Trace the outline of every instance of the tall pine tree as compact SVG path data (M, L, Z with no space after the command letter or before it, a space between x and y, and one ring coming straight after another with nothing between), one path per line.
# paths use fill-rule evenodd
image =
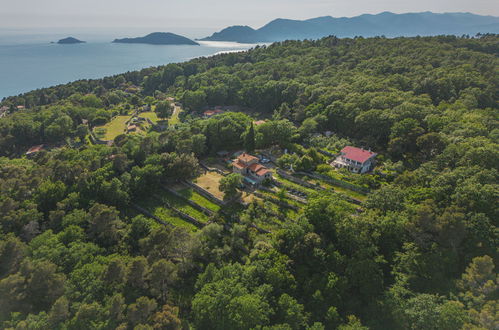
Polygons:
M251 124L246 132L244 137L244 141L245 149L249 152L254 151L255 147L255 135L254 126L252 122Z

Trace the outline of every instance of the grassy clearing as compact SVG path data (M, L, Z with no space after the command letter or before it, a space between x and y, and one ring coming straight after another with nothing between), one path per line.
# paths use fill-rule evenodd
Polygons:
M160 120L157 115L156 112L150 111L148 112L144 112L139 114L138 116L141 117L146 118L150 120L155 124Z
M182 111L181 107L175 106L171 117L169 120L169 125L175 125L180 123L180 121L179 116Z
M177 191L177 192L186 198L211 211L216 212L220 210L220 206L212 202L191 188L186 188L182 189Z
M194 182L196 184L203 189L206 190L212 194L216 197L222 200L223 200L224 196L224 193L220 191L219 186L219 182L223 177L222 175L215 172L208 172L195 179Z
M125 132L126 127L126 123L131 117L128 115L124 116L116 116L115 118L105 125L97 127L93 131L100 135L98 137L106 141L110 141L115 139L118 135L126 133ZM103 132L105 129L105 133L98 133L99 131Z
M174 208L179 210L189 215L197 220L202 223L206 223L209 221L209 217L205 214L190 205L184 200L167 191L163 191L157 194L162 200L170 204Z

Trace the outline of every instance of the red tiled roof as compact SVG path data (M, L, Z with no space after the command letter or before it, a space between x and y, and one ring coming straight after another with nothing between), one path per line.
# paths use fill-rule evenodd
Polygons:
M254 156L250 155L246 153L242 153L237 159L243 162L247 163L253 160L257 160L258 162L258 158Z
M26 153L26 154L30 154L35 153L41 151L44 147L43 143L42 145L40 145L32 146Z
M265 167L260 164L255 163L251 165L248 168L252 171L256 173L261 169Z
M266 168L264 167L260 169L255 173L259 176L263 176L268 173L271 172Z
M267 122L264 120L259 120L257 121L253 121L253 124L256 126L258 126Z
M216 114L220 114L225 112L222 110L218 110L218 109L216 110L208 110L204 112L204 115L207 116L212 116Z
M359 148L354 147L350 146L347 146L341 150L341 152L344 156L346 158L363 163L367 161L369 159L377 154L373 152Z
M247 167L243 164L238 161L240 160L237 160L233 162L233 166L234 166L240 169L246 168Z

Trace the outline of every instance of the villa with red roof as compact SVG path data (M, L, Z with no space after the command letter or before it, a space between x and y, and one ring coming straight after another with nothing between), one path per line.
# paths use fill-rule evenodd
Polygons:
M216 115L224 113L224 111L220 109L216 109L214 110L210 110L204 111L203 116L203 118L207 119L212 117Z
M243 175L245 177L245 181L249 183L254 186L259 184L266 179L272 179L272 173L269 169L262 165L258 163L259 159L256 157L246 153L243 153L236 159L232 162L233 168L233 172Z
M347 146L341 150L340 155L330 164L337 168L346 168L352 172L361 174L370 171L375 165L375 158L377 154L369 150L367 150L350 146Z

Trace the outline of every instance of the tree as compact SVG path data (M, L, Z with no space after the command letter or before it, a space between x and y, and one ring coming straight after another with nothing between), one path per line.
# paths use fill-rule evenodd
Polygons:
M206 105L206 95L204 91L200 90L196 91L186 91L183 96L182 101L183 105L188 109L192 111L199 111L202 107Z
M493 259L489 256L475 257L465 271L459 284L461 291L461 298L469 308L473 308L478 310L484 305L486 301L493 298L499 288L499 279L497 275L494 271L495 267Z
M173 307L169 305L165 304L162 309L155 314L152 318L153 324L153 329L166 330L181 330L181 321L179 317L179 311L178 307Z
M246 150L246 151L250 152L254 151L255 147L255 142L256 144L255 137L255 132L253 123L251 123L244 135L244 146Z
M278 304L278 310L277 314L280 322L285 323L290 325L292 329L303 329L307 322L307 318L304 311L304 306L300 304L292 297L287 294L284 294L279 297Z
M129 265L126 279L128 290L127 290L130 296L135 297L139 296L145 293L148 287L147 279L149 274L149 267L146 257L140 256L133 259Z
M102 246L108 247L117 243L121 238L122 233L121 228L123 224L119 217L119 212L114 207L110 207L102 204L97 203L90 207L88 221L88 229L87 231L89 236Z
M140 297L132 304L128 306L127 313L127 317L132 327L133 327L139 324L144 324L148 323L149 319L153 314L157 307L157 303L154 299L150 299L146 297Z
M110 318L114 322L118 323L122 321L124 318L124 311L126 306L125 303L125 299L122 294L117 293L110 298L108 306L108 314Z
M220 185L219 187L220 191L224 192L225 194L224 198L228 200L235 199L238 195L238 188L242 185L243 177L243 176L237 173L233 173L228 175L221 179L219 183Z
M168 293L171 287L177 280L177 266L171 262L164 259L160 259L152 265L150 273L150 289L152 294L161 302L166 303L168 297Z
M69 309L69 302L67 298L63 296L56 300L54 304L51 308L49 315L49 322L52 328L56 328L62 323L69 319L70 314Z
M168 101L161 101L157 103L156 108L156 112L159 118L167 118L171 116L173 111L173 105Z

